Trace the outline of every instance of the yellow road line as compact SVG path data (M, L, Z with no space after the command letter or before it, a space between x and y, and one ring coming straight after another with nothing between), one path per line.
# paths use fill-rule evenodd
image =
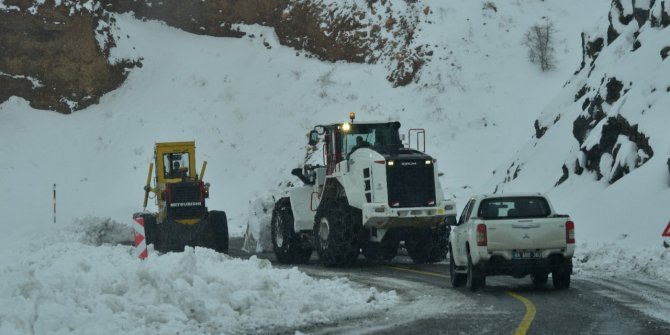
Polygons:
M432 276L444 278L450 278L449 276L437 273L423 271L415 270L407 268L397 267L392 266L388 266L386 267L391 268L397 270L415 273Z
M515 331L514 335L525 335L527 332L536 314L536 309L534 305L531 301L520 295L513 292L507 292L507 294L520 301L525 305L526 311L521 323Z
M520 324L515 331L514 335L525 335L535 317L536 313L536 309L533 303L529 300L522 296L518 294L513 292L508 291L504 293L522 302L526 308L526 312ZM397 270L409 272L431 276L443 278L450 278L449 276L437 273L417 270L406 268L390 266L385 267L391 268Z

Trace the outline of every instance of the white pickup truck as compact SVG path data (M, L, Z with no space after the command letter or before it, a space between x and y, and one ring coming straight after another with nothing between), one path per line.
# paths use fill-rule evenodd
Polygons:
M555 289L565 289L569 287L572 270L572 259L575 247L575 227L569 216L556 214L548 199L540 194L482 195L471 198L464 208L458 221L452 227L449 239L450 269L451 283L454 288L466 284L473 292L485 285L486 276L501 275L509 275L520 278L530 275L534 285L542 286L547 283L549 272Z

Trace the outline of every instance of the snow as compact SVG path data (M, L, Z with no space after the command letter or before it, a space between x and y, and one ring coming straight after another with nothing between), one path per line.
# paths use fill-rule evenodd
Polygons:
M129 234L127 226L95 218L88 218L74 223L65 230L49 229L50 235L39 237L3 256L13 257L17 261L1 266L0 272L3 282L0 293L0 334L106 334L113 333L136 334L193 334L248 333L264 329L290 327L327 322L377 311L396 304L400 300L395 291L380 292L374 288L364 288L343 278L315 279L296 269L276 269L268 261L252 257L248 260L237 259L203 248L189 248L184 252L156 256L152 249L145 262L135 258L133 247L115 244ZM108 239L111 243L99 240L103 236ZM101 235L100 230L109 230Z
M313 279L294 269L279 269L260 259L240 260L195 247L183 253L157 255L152 249L146 262L134 259L132 247L122 244L129 233L116 226L130 221L134 212L141 211L142 191L155 142L196 140L198 164L209 161L205 180L212 183L208 208L227 211L231 235L252 237L247 250L268 250L268 224L273 201L283 195L289 183L299 183L289 172L304 162L305 135L314 125L345 121L349 111L356 111L358 120L400 120L404 130L420 126L427 130L427 152L437 158L445 194L462 208L471 195L494 192L546 192L557 210L571 215L576 224L578 276L644 276L669 281L668 248L663 248L661 234L669 219L667 209L670 197L667 161L670 150L667 133L670 78L670 61L661 62L657 46L670 44L669 32L644 26L638 38L643 46L630 54L635 23L621 28L622 36L601 52L591 76L573 75L581 60L581 32L587 30L591 36L605 32L610 0L544 2L525 0L496 3L497 12L482 7L482 2L425 0L416 5L394 3L394 11L430 8L429 15L419 14L417 43L431 46L433 57L421 71L419 82L395 89L387 80L387 64L324 63L279 45L273 30L262 26L236 26L256 36L231 39L192 35L157 22L137 20L128 15L115 15L117 23L112 29L118 47L112 49L112 64L123 58L142 59L142 67L131 70L125 84L101 98L100 103L69 115L32 109L25 100L14 97L0 105L1 172L0 209L3 232L0 242L0 333L145 333L149 332L193 334L225 332L249 332L270 327L289 328L374 312L400 302L397 293L366 288L343 278ZM562 167L586 160L571 132L585 97L574 103L574 93L586 83L592 86L614 73L630 90L618 106L604 106L608 115L620 114L635 121L650 138L655 157L612 185L590 174L572 175L557 187ZM556 29L557 69L544 73L528 61L521 39L527 29L549 16ZM620 137L621 151L629 153L610 162L630 166L638 148ZM535 119L549 128L540 141L533 139ZM55 225L53 184L57 189ZM588 145L596 144L600 135L593 134Z

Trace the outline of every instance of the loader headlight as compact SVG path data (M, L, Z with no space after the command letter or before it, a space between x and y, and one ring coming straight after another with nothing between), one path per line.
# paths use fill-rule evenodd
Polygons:
M344 124L343 122L341 129L346 132L348 132L351 128L351 127L350 123L346 122Z
M432 160L425 160L425 165L429 165L432 164Z

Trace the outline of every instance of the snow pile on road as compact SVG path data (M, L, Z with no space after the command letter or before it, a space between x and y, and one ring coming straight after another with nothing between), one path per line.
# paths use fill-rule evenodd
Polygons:
M270 227L275 201L275 197L271 193L267 193L262 196L260 196L250 203L248 217L247 229L244 234L244 241L243 250L250 252L259 252L272 250L271 232Z
M670 248L666 248L662 246L636 249L633 251L624 249L613 243L592 244L582 243L577 246L574 264L574 269L577 274L603 276L604 273L608 276L623 276L630 275L636 277L640 275L651 278L657 279L670 280L670 269L667 265L670 260Z
M88 244L77 241L83 236L96 236L53 229L47 237L40 238L19 249L12 255L14 262L1 264L0 275L3 281L0 291L0 334L71 334L127 333L144 334L195 334L248 333L260 329L291 327L319 323L376 311L397 303L399 299L394 291L380 292L373 288L362 288L344 278L314 279L295 269L275 269L268 261L255 258L240 260L203 248L188 248L185 252L158 255L151 250L149 258L144 261L134 258L133 247L87 239ZM82 226L99 227L114 227L108 221L92 218L79 221L82 231L95 231Z

